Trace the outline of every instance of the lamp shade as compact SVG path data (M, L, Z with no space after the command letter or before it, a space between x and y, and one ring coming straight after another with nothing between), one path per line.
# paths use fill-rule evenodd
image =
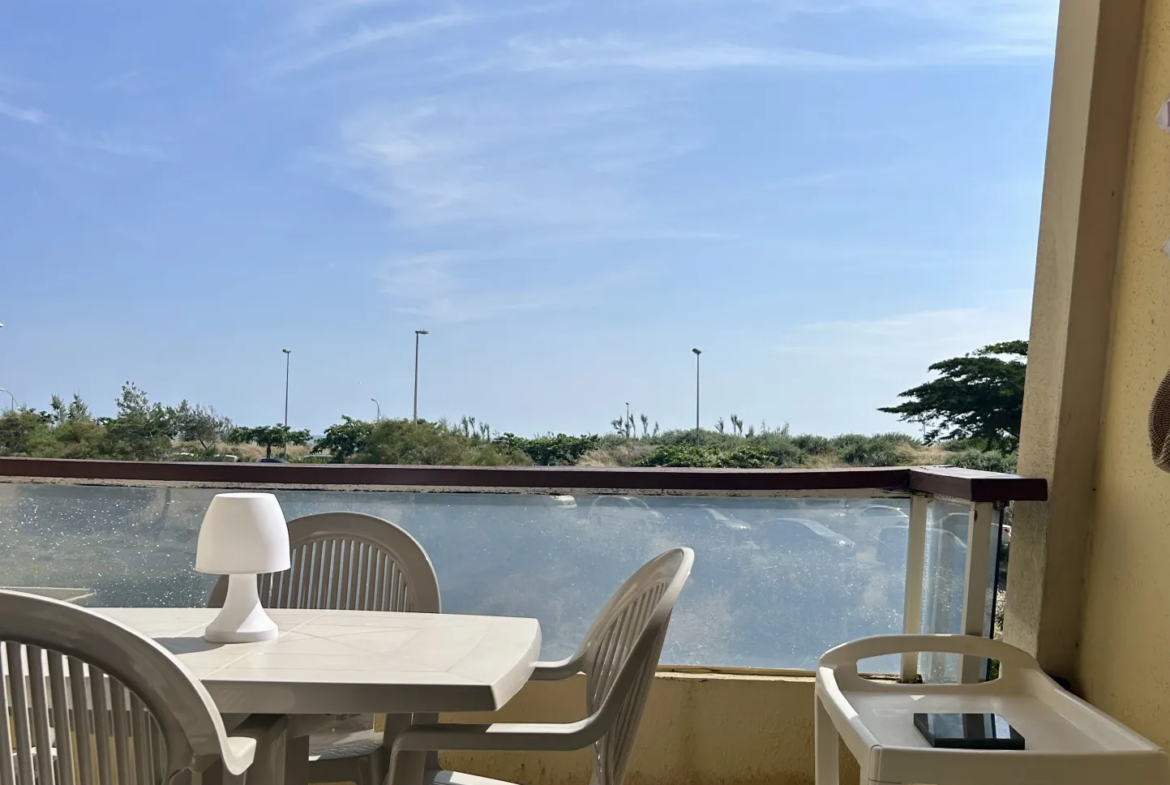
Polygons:
M195 569L199 572L213 574L252 574L282 571L290 568L290 545L285 517L276 497L269 493L226 493L216 495L205 514L199 534Z

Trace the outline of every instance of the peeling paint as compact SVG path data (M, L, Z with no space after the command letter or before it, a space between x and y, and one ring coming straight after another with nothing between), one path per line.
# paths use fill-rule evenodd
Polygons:
M1156 121L1159 128L1166 132L1170 133L1170 98L1167 98L1161 105L1157 114Z

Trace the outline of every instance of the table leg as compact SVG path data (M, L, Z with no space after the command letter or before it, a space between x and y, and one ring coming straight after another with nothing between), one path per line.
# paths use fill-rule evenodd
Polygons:
M309 736L288 737L285 742L284 769L284 778L282 782L288 785L306 785L309 781ZM279 781L273 785L283 785ZM254 785L250 780L248 785Z
M814 731L815 737L815 785L839 785L839 735L819 695L814 698L815 706Z

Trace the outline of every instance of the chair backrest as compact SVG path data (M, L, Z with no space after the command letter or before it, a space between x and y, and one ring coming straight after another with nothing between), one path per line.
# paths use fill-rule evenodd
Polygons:
M221 759L224 729L220 715L205 689L164 648L124 626L79 607L24 593L0 591L0 681L4 682L3 705L0 709L0 784L5 785L161 785L186 770L200 772Z
M432 563L421 545L407 532L389 521L367 514L352 512L330 512L306 516L288 522L291 553L291 570L258 576L261 603L268 608L393 611L437 613L441 611L438 582ZM222 607L227 589L227 576L222 576L211 593L208 607Z
M587 634L582 649L581 664L587 678L587 707L591 722L596 722L605 729L593 746L593 785L622 785L636 733L657 666L674 605L689 576L695 555L690 548L676 548L656 557L636 571L609 600Z

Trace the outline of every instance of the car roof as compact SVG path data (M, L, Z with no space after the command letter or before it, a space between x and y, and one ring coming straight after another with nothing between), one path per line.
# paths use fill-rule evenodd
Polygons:
M819 534L827 534L836 537L842 536L822 524L816 521L808 519L793 517L778 517L767 520L766 523L790 522L800 524Z

